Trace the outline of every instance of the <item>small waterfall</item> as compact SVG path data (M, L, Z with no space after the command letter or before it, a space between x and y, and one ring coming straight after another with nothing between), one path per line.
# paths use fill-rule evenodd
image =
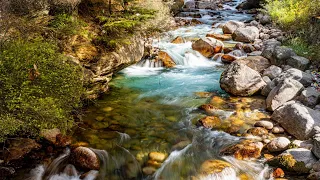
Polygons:
M137 66L147 68L158 68L163 67L163 62L161 60L151 59L144 59L140 61L135 65Z

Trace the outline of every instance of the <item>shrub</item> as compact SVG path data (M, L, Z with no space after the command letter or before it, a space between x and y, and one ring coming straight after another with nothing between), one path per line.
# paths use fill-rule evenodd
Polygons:
M49 27L53 28L63 35L73 35L79 32L83 26L87 26L87 24L75 16L72 16L68 14L59 14L55 16L53 20L49 22Z
M53 43L40 41L28 42L20 40L5 42L0 51L0 105L1 123L0 131L7 132L0 136L0 142L6 135L12 135L20 129L25 133L31 135L36 135L41 129L52 128L58 128L64 131L68 130L73 124L71 114L72 109L79 107L80 98L83 92L82 83L82 72L80 67L76 66L69 61L64 56L57 52L57 47ZM10 122L20 122L17 124Z

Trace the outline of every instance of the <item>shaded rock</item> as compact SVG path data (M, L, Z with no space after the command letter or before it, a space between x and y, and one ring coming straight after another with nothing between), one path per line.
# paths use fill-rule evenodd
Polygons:
M316 106L320 101L320 92L316 90L312 87L310 87L306 88L306 89L302 91L301 95L297 98L301 103L307 106L312 108Z
M320 125L320 112L312 109L301 104L301 103L294 101L289 101L282 106L275 110L273 114L272 115L272 119L277 122L289 133L294 136L298 139L302 140L310 138L314 134L313 130L314 126L316 126Z
M233 51L233 49L229 47L224 47L223 50L224 53L229 53Z
M260 142L253 142L249 140L245 140L239 144L237 144L228 148L222 152L223 154L230 155L235 155L233 156L237 159L243 160L245 159L258 158L261 156L261 151L263 147L263 144Z
M271 17L268 15L263 15L259 20L259 22L263 25L265 25L271 23Z
M306 87L309 87L312 82L312 78L311 74L306 73L300 70L294 68L290 68L282 73L277 77L274 80L275 84L277 84L287 78L290 78L298 81Z
M142 170L142 172L146 175L151 175L155 173L156 172L156 168L148 166L146 168L145 166Z
M42 137L53 144L55 144L57 139L56 139L59 134L61 134L61 131L59 129L55 128L53 129L44 129L40 132L40 136Z
M168 54L169 53L163 52L165 51L160 51L158 55L159 59L160 60L162 61L164 66L168 68L171 68L175 66L176 64L173 60Z
M9 178L11 175L12 177L15 173L16 172L14 168L10 167L0 167L0 179L8 177L7 178Z
M231 34L235 32L238 28L242 28L246 26L245 25L243 22L235 21L229 21L223 25L222 29L224 34Z
M181 44L185 42L185 40L180 36L177 37L171 41L171 43L176 44Z
M260 72L264 71L264 70L270 66L270 64L269 60L261 56L247 56L249 57L245 57L237 60L237 62L239 62L246 65L252 69L257 71Z
M272 128L272 133L277 134L279 134L284 133L284 129L283 128L279 126L274 126L276 127Z
M291 57L287 59L286 64L292 66L292 67L303 71L307 69L309 67L310 63L310 61L306 58L300 56L294 55L296 56L291 56Z
M255 51L255 49L253 45L249 44L244 44L243 46L243 50L247 53L251 53L251 52Z
M307 149L311 150L313 146L313 144L311 140L307 140L303 141L299 140L294 140L293 143L292 141L290 146L294 146L294 147Z
M263 51L254 51L252 52L246 55L251 56L261 56L262 52Z
M287 102L293 99L299 95L303 89L303 85L299 82L293 79L286 79L280 83L274 88L272 90L269 94L266 100L267 108L268 110L273 111L286 102Z
M261 120L263 121L259 121L254 124L254 126L258 127L262 127L266 129L271 130L273 127L273 123L269 121Z
M320 160L319 160L315 163L314 163L312 167L313 171L318 172L320 172Z
M276 87L276 85L274 81L270 81L272 82L267 83L267 85L263 87L261 91L261 95L266 96L270 95L269 94L272 90L272 89Z
M267 76L271 79L273 79L280 75L282 73L282 69L280 67L273 65L271 65L271 66L264 70L263 75L263 76Z
M8 163L15 160L19 160L23 158L33 150L37 150L37 149L41 148L41 145L37 143L36 142L35 140L26 138L17 138L15 139L9 139L7 142L9 145L7 149L6 151L5 149L5 156L4 160L7 164Z
M238 59L234 56L229 54L225 54L221 56L221 61L225 63L231 63L236 60Z
M276 168L273 172L272 174L274 178L283 178L285 175L284 171L280 168Z
M274 152L283 151L287 149L289 147L290 141L288 138L284 137L280 137L276 138L272 140L271 141L267 146L267 147L270 152Z
M298 149L291 149L287 150L278 156L274 158L269 160L267 163L273 166L280 167L292 172L303 173L308 173L312 167L312 166L317 160L313 155L310 150L305 149L301 148L296 148Z
M214 38L218 40L225 41L233 39L232 38L231 34L207 34L206 37L209 37Z
M265 83L258 72L243 64L235 61L231 64L228 67L222 74L220 80L220 84L221 88L225 90L225 91L234 95L243 96L248 96L252 95L258 91L267 84L265 84Z
M167 154L159 152L150 152L149 154L149 158L150 160L154 160L160 162L165 162L163 161L167 158Z
M213 38L207 37L206 38L200 39L193 43L192 45L192 49L197 51L201 53L204 56L208 58L214 57L213 56L217 53L223 52L222 51L224 46L222 42Z
M219 117L213 116L207 116L203 118L198 121L198 124L207 128L212 128L221 126L221 121Z
M195 9L196 8L196 4L194 0L187 0L186 2L185 0L184 6L185 4L185 8L190 9Z
M314 132L315 134L313 138L313 144L312 151L316 157L320 159L320 128L319 126L315 126L314 128Z
M75 165L79 166L86 169L95 170L99 170L100 166L100 163L98 158L94 152L90 149L86 147L78 147L74 150L73 151L73 159L75 163Z
M310 173L312 174L308 175L307 179L310 180L319 180L320 178L320 172L313 172L315 173Z
M265 47L262 50L262 56L270 60L273 58L273 55L276 47L281 45L281 43L280 42L273 39L265 41L264 40L263 46Z
M282 65L286 64L288 58L289 59L291 57L296 55L294 51L290 48L281 46L276 46L278 47L275 47L273 55L271 59L270 60L271 64L279 66Z
M252 26L249 26L245 27L241 27L236 30L232 35L232 38L236 41L245 42L247 43L254 42L255 39L259 38L259 29L256 27Z

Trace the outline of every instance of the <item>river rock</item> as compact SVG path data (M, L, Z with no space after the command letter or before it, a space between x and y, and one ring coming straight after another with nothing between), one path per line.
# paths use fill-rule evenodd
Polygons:
M313 168L312 166L313 171L318 172L320 172L320 160L317 161L317 162L313 164Z
M231 63L236 60L237 60L237 57L234 56L229 54L225 54L221 56L221 61L225 63Z
M225 91L234 95L243 96L250 96L252 95L264 87L266 84L262 79L259 73L258 72L243 64L235 61L235 62L231 63L227 68L222 74L220 80L220 84L221 88L225 90Z
M305 149L301 148L297 148L295 149L291 149L287 150L281 154L276 157L269 160L266 162L272 166L283 168L288 171L299 173L308 173L312 167L313 164L317 162L317 160L313 155L310 150Z
M259 20L259 22L263 25L265 25L271 23L271 17L268 15L263 15Z
M303 71L293 68L289 68L291 69L286 70L273 80L276 85L280 82L287 78L290 78L298 81L306 87L309 87L312 82L312 78L311 74L303 72Z
M41 145L37 143L36 142L35 140L26 138L14 138L16 139L11 139L7 140L8 146L4 152L4 160L7 164L8 163L12 161L19 160L23 158L32 151L41 148Z
M237 57L241 57L247 55L241 50L235 49L237 50L234 50L228 53L230 55Z
M200 170L197 176L198 177L194 177L191 179L209 179L216 178L220 179L222 178L233 179L237 179L236 171L235 171L230 163L220 160L208 160L204 162L203 162L200 168Z
M262 127L255 127L250 129L246 132L255 136L261 136L259 137L266 135L268 135L268 130Z
M146 175L151 175L155 173L156 172L156 168L149 166L145 167L142 169L142 172Z
M206 37L209 37L214 38L218 40L225 41L231 40L232 38L231 34L207 34Z
M300 56L294 55L287 59L286 64L303 71L307 69L310 64L310 61L306 58Z
M204 56L208 58L214 57L213 56L217 53L223 52L222 51L224 46L222 42L213 38L207 37L206 38L200 39L196 41L192 44L192 49L197 51L201 53Z
M310 140L300 141L302 140L295 140L291 142L291 145L294 147L307 149L311 150L313 146L313 142Z
M248 26L246 27L241 27L239 28L232 34L232 38L236 41L244 42L249 43L256 41L254 40L258 38L259 38L259 29L256 27L252 26Z
M54 144L56 143L57 137L60 133L61 135L61 131L59 129L55 128L53 129L44 129L40 132L40 136L42 137L51 143Z
M274 178L283 178L285 175L284 171L280 168L276 168L273 172L272 174Z
M271 130L273 127L273 123L269 121L263 120L262 121L258 121L253 125L257 127L262 127L266 129Z
M253 52L254 50L255 52L255 49L253 45L249 44L244 44L242 48L243 48L244 52L249 53Z
M171 68L175 66L176 64L173 59L169 56L169 54L163 51L160 51L158 55L159 59L160 60L162 61L164 66L168 68Z
M282 46L279 46L275 47L273 55L271 59L270 58L271 64L279 66L282 65L286 64L287 60L291 57L296 55L294 51L290 48Z
M249 56L261 56L262 52L263 51L253 51L253 52L246 54Z
M313 130L314 126L316 126L320 125L320 112L312 109L301 104L301 103L294 101L289 101L277 109L276 109L272 115L272 119L277 122L289 133L294 136L298 139L303 140L310 138L314 134Z
M274 81L270 81L272 82L267 83L267 85L263 87L261 91L261 95L266 96L268 96L270 92L271 92L274 87L276 87L276 85Z
M171 43L176 44L181 44L185 42L186 41L182 38L184 37L179 36L177 37L171 41Z
M207 128L212 128L221 126L221 121L219 117L213 116L207 116L203 118L201 118L198 122L198 124Z
M279 126L276 126L272 128L272 133L277 134L279 134L284 133L284 129L283 128Z
M74 163L75 161L75 165L79 166L86 169L95 170L99 170L100 166L100 163L98 158L96 154L90 149L86 147L77 147L74 151L73 149L73 154L72 152Z
M319 180L320 178L320 172L313 172L315 173L310 173L312 174L308 175L307 179L310 180Z
M237 144L228 148L222 151L224 152L221 153L228 155L234 155L235 158L241 160L243 160L255 158L259 158L261 155L261 151L263 147L263 144L260 142L253 142L249 140L244 140L246 141L243 141L239 144Z
M273 65L271 65L271 66L264 70L263 75L263 76L267 76L272 79L276 78L278 76L282 73L282 69L280 67Z
M315 134L313 138L313 146L312 151L316 157L320 159L320 128L319 126L315 126L314 128L314 132Z
M223 25L222 29L224 34L231 34L235 32L238 28L242 28L246 26L245 25L243 22L235 21L229 21Z
M261 72L263 71L270 66L270 64L269 60L261 56L247 56L249 57L245 57L237 60L237 62L241 62L241 63L246 65L252 69L256 71Z
M275 50L276 47L281 45L281 43L280 42L273 39L265 41L264 40L262 52L262 56L270 60L272 59L274 54Z
M196 7L196 5L195 0L186 0L184 3L185 8L190 9L195 9Z
M154 160L160 162L165 162L163 161L167 158L167 154L159 152L150 152L149 154L149 158L150 160Z
M280 137L276 138L272 140L271 141L267 146L267 147L270 152L274 152L283 151L287 149L290 144L290 140L288 138L284 137Z
M268 110L273 111L286 102L291 100L298 96L303 89L303 85L300 82L293 79L288 79L290 78L286 79L280 83L274 88L272 90L269 94L266 100L267 108Z
M303 90L301 94L298 98L299 101L303 104L307 106L312 108L316 106L320 101L320 92L316 90L312 87L309 87L304 90Z

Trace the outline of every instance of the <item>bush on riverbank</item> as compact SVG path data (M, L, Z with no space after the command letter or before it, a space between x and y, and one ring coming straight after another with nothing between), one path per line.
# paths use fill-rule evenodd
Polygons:
M18 132L28 135L36 136L41 129L54 128L58 128L64 131L68 130L73 124L71 113L72 110L79 107L80 98L83 92L82 83L82 73L80 69L69 61L61 54L57 52L58 48L53 43L40 41L27 42L22 40L14 40L3 43L0 52L0 105L0 120L0 132L0 142L4 140L7 136L14 135Z
M317 50L320 46L320 18L318 19L320 15L320 1L310 0L267 0L265 7L268 12L271 16L274 21L278 25L290 33L290 39L285 43L289 46L298 51L299 55L307 56L315 60L320 59L320 54L319 56Z

